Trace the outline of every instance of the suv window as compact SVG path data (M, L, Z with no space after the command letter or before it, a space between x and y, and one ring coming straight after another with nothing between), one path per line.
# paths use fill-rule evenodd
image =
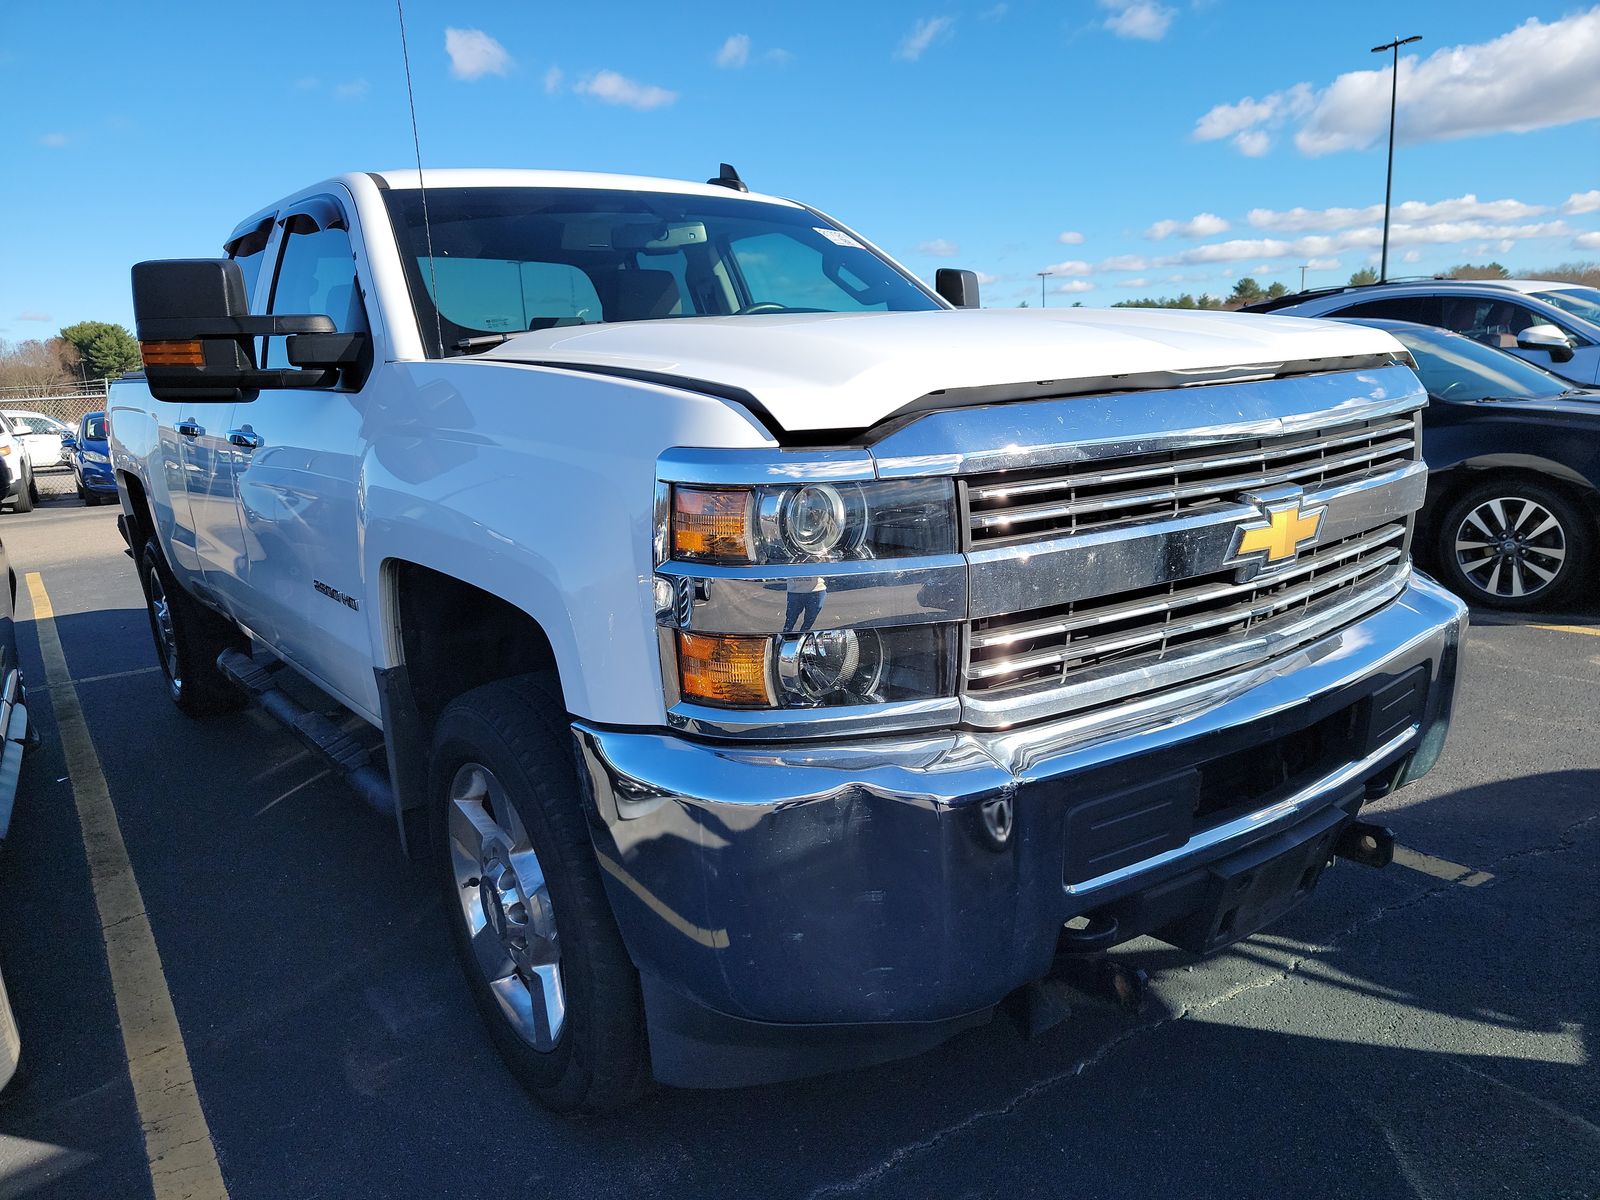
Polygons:
M1338 315L1342 317L1356 317L1401 320L1427 325L1438 325L1440 321L1440 298L1435 296L1401 296L1370 301L1339 310Z
M106 439L104 416L97 414L92 414L83 419L80 436L80 440L100 441Z
M58 432L52 422L43 417L19 416L8 417L13 427L20 427L20 432L31 434L52 434Z
M1549 323L1548 319L1522 304L1497 297L1447 296L1442 298L1441 327L1467 336L1488 345L1511 350L1516 347L1516 334L1533 325Z
M240 266L247 299L253 311L255 289L273 226L273 220L269 217L258 224L255 228L233 238L226 246L230 258Z
M339 332L369 332L369 327L357 286L352 242L347 231L339 227L306 232L289 232L285 237L268 309L270 314L325 315L331 318ZM269 337L264 366L268 368L289 367L284 337Z

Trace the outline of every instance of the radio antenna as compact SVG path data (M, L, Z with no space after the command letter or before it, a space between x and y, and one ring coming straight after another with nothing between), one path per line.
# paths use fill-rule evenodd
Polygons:
M437 281L426 191L409 60L403 5L403 0L396 0L408 99L417 169L426 247L428 257L432 305L434 309L437 341L440 355L444 355L444 348Z

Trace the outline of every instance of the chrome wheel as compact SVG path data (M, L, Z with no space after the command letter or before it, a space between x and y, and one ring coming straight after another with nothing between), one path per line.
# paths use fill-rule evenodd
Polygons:
M157 571L150 571L148 577L148 602L158 644L171 689L175 695L182 691L182 679L178 646L173 624L171 606Z
M1468 582L1487 595L1504 599L1530 599L1554 584L1565 566L1568 537L1559 519L1544 505L1526 497L1507 496L1491 498L1468 511L1455 532L1454 549L1457 565Z
M462 916L476 962L507 1021L532 1048L547 1053L558 1043L565 1021L565 995L561 972L559 942L547 880L523 823L492 770L470 761L456 771L449 788L447 817L452 869Z

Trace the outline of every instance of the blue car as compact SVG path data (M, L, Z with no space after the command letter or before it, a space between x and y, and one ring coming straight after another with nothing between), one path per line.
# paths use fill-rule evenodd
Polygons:
M62 440L69 454L79 498L87 505L116 502L118 493L109 455L105 412L97 411L86 414L82 419L75 434Z

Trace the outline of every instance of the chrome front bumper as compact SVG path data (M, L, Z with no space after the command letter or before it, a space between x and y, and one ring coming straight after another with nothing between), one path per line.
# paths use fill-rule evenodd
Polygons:
M1258 668L1147 701L1007 731L959 731L806 744L707 744L664 733L574 727L597 851L625 944L652 989L730 1019L791 1025L948 1022L985 1009L1049 969L1064 921L1134 903L1236 851L1358 809L1364 800L1418 777L1436 762L1450 717L1466 608L1434 583L1418 575L1397 599L1362 620ZM1209 764L1249 765L1252 748L1331 727L1355 731L1304 773L1242 810L1225 805L1174 845L1170 834L1105 843L1104 829L1118 824L1117 797L1162 791L1168 778L1198 779ZM1099 838L1092 855L1074 843Z

